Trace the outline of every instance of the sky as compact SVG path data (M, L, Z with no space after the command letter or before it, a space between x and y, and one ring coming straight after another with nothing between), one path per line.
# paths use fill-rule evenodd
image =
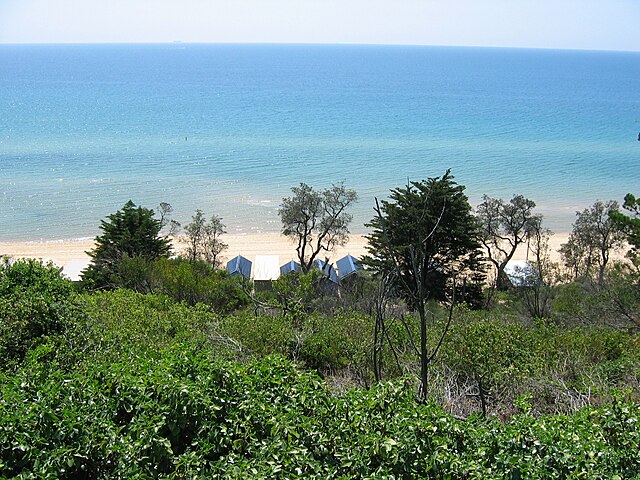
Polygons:
M640 0L0 0L0 43L150 43L175 41L205 43L317 43L451 45L640 51Z

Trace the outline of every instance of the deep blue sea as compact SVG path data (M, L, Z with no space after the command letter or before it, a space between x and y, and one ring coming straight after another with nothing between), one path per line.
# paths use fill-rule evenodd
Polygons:
M449 167L474 204L484 195L507 198L521 193L536 201L548 227L558 232L570 231L575 212L598 200L621 199L628 192L640 193L640 53L432 47L269 45L163 45L0 46L0 240L52 240L95 236L100 219L130 200L152 208L162 201L172 203L176 220L187 221L196 208L222 216L229 232L279 231L277 207L291 186L303 181L321 188L340 181L360 192L352 230L360 233L371 216L374 199L407 181L442 175Z

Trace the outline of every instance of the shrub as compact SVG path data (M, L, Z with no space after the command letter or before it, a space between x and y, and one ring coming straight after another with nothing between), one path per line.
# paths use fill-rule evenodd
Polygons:
M524 411L506 423L472 416L467 422L457 421L437 406L416 400L415 391L401 382L380 384L366 390L354 390L334 397L316 375L297 370L293 364L275 356L247 364L213 361L207 352L189 345L176 345L167 349L123 356L120 362L96 362L67 375L35 364L11 377L0 377L0 476L27 478L366 478L534 478L634 478L640 470L637 448L640 441L640 408L618 401L607 407L583 409L570 416L533 416Z
M191 261L181 258L175 259L160 259L152 264L149 282L152 291L166 294L178 301L193 305L197 303L204 303L223 313L228 313L248 305L249 299L241 287L240 280L229 275L226 271L218 270L203 261Z
M72 283L62 276L60 269L51 264L46 264L32 259L11 261L4 260L0 267L0 367L6 368L10 364L20 361L29 350L45 341L49 336L59 334L75 323L79 313L75 305Z

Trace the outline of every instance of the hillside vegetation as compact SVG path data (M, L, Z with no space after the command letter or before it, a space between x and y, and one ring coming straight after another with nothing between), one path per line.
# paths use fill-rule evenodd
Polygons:
M390 201L378 204L367 267L337 287L324 272L312 267L281 276L269 291L253 292L250 280L219 270L221 221L192 242L189 257L168 258L171 245L160 236L164 222L154 219L153 212L128 203L105 230L83 282L72 284L55 266L28 259L0 263L0 478L511 478L640 478L640 345L639 202L629 195L624 204L630 215L596 206L588 210L566 249L564 270L547 258L541 219L531 215L532 202L515 196L511 203L485 198L483 234L460 188L447 175L395 190ZM495 236L530 242L534 260L510 277L504 261L512 255ZM630 249L624 262L609 262L610 247L596 248L594 224L612 226L617 244L624 237ZM522 222L509 230L494 216L514 209L523 214ZM479 256L483 243L496 270L491 277ZM150 238L155 249L120 248L131 239L141 246ZM455 202L459 215L445 216L445 206ZM337 235L344 235L348 218L338 209L342 219ZM299 248L316 234L306 227ZM294 209L308 221L304 203ZM406 223L409 230L395 234Z

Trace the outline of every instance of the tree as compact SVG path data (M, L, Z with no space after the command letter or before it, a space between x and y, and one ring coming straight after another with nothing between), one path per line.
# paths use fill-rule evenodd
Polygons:
M345 245L348 241L348 228L353 216L345 211L357 200L357 193L340 183L322 191L317 191L305 183L299 185L291 189L293 195L283 199L278 213L282 223L282 233L295 242L298 259L304 272L310 271L314 261L322 252L330 252L337 246Z
M186 254L191 261L202 260L217 269L221 264L220 255L228 246L220 238L222 234L226 233L224 225L221 218L213 214L208 223L203 212L198 208L192 218L192 222L185 227L185 237L183 241L187 243Z
M168 236L172 236L177 234L181 226L180 223L170 218L170 217L173 212L173 208L170 203L165 202L161 202L158 207L158 211L161 228L163 229L167 226L169 227Z
M495 280L495 287L500 290L506 290L512 286L505 269L508 263L513 257L518 247L526 243L536 231L541 231L542 216L532 214L536 203L520 195L516 195L508 202L483 195L483 201L476 209L480 226L481 240L487 251L488 257L495 268L496 275Z
M455 183L448 170L443 176L417 182L409 182L406 187L393 189L388 200L376 201L376 215L367 226L374 230L367 237L369 254L361 262L383 278L392 278L397 290L418 314L420 323L420 355L422 395L426 397L430 364L437 352L438 346L431 349L427 346L428 329L432 322L427 317L426 304L430 299L454 301L456 290L455 277L465 277L479 280L483 275L479 256L481 247L478 237L478 228L463 187ZM448 322L441 334L440 344L448 328Z
M169 256L171 252L171 241L167 238L159 235L162 228L161 221L155 218L153 210L142 207L137 207L130 199L121 210L107 216L107 220L102 220L100 227L103 233L95 238L95 248L87 253L92 259L90 264L82 273L82 282L92 288L113 288L118 286L116 279L122 259L126 257L132 258L139 257L148 261Z
M580 212L576 212L577 218L573 226L573 230L566 244L561 247L560 251L565 265L572 273L574 278L583 277L592 277L596 268L598 285L603 285L606 268L609 262L611 252L621 248L624 242L624 234L615 227L611 214L619 211L619 204L615 201L602 202L598 200L590 207Z
M636 198L633 194L629 193L625 197L623 207L630 214L626 214L618 210L610 211L609 215L613 222L616 229L626 235L626 239L631 248L626 256L631 260L635 267L640 269L640 197Z
M618 211L611 211L609 215L616 229L626 235L626 241L631 247L626 256L631 261L631 265L617 264L613 274L609 280L610 297L619 313L636 327L640 326L640 198L636 198L633 194L629 193L625 196L623 207L629 214Z
M549 229L537 228L530 234L529 245L532 258L524 268L516 268L515 275L519 279L517 292L522 301L522 305L533 318L545 318L550 315L552 302L555 297L558 283L562 280L558 263L551 260L549 249L549 239L552 233Z

